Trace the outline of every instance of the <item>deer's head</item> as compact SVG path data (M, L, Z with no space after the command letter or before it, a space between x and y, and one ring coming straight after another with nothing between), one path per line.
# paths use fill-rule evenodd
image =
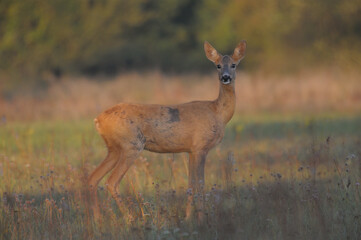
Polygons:
M220 80L222 84L229 84L235 79L236 69L236 68L240 61L244 58L246 50L246 41L242 40L237 46L234 50L233 55L231 56L225 55L223 56L217 52L217 50L213 47L206 41L204 44L204 48L207 58L215 64L217 68L219 76L219 80Z

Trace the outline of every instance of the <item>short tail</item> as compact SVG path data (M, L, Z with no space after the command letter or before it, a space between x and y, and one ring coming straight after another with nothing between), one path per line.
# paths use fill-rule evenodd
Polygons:
M99 132L100 128L99 120L96 118L95 117L94 122L95 126L98 132Z

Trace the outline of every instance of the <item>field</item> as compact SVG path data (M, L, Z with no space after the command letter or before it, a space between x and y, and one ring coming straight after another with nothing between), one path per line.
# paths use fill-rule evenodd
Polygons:
M137 92L133 88L108 82L103 83L105 93L96 94L97 83L79 80L75 83L67 81L49 88L49 92L38 98L24 96L13 100L3 100L0 104L5 111L0 123L0 239L357 239L361 234L361 145L360 84L355 77L346 82L322 75L294 82L283 79L273 86L273 81L255 84L251 76L243 76L246 81L238 83L237 113L227 127L224 141L208 154L205 173L206 181L204 200L206 220L203 225L184 220L187 195L187 154L157 154L144 152L125 176L120 186L124 208L119 211L107 191L102 180L98 190L101 201L103 217L100 223L94 221L87 208L89 201L84 183L88 175L106 155L105 145L94 129L92 118L99 111L117 100L165 102L181 102L186 98L210 99L216 96L218 86L204 94L205 85L210 83L208 77L201 79L200 84L193 84L190 91L178 86L180 81L173 81L164 84L151 82L144 83L143 91ZM114 86L118 86L122 94L117 95ZM125 79L140 78L129 75ZM29 107L20 107L27 102ZM150 78L158 79L154 73Z

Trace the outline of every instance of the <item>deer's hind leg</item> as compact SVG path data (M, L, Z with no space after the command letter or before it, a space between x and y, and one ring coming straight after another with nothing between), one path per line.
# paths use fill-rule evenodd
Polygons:
M88 179L88 183L90 194L91 207L93 211L95 218L99 218L100 214L99 206L98 204L97 187L102 178L109 172L114 168L120 157L120 149L108 149L108 154L107 156L97 168L93 171Z
M119 209L121 210L122 207L120 199L120 195L118 186L120 182L126 173L127 171L132 165L139 155L143 149L144 145L143 142L137 142L136 144L133 142L127 146L123 146L121 155L119 160L114 167L113 170L110 175L106 182L107 188L116 202Z

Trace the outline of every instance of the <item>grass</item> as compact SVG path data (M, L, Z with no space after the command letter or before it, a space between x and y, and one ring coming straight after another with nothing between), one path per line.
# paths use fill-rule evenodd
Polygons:
M81 77L64 77L60 79L49 79L49 86L44 91L37 89L32 91L26 85L17 87L17 92L8 92L0 86L0 118L4 116L11 121L15 120L30 121L48 119L75 120L93 118L102 111L119 102L155 103L160 104L175 104L198 100L208 100L217 98L219 86L215 69L210 69L210 74L206 75L195 74L173 75L167 75L159 72L141 73L125 73L108 79L99 77L92 79ZM237 97L236 112L244 114L257 114L266 112L288 114L307 113L316 114L323 112L350 114L361 111L361 84L359 71L348 72L335 68L307 71L290 76L276 76L271 74L238 72L235 84Z
M0 126L0 229L1 239L357 239L361 234L361 116L357 114L342 115L326 114L321 116L279 115L235 116L227 128L224 141L208 154L206 166L206 183L204 199L205 203L206 223L200 227L195 221L185 222L185 214L187 183L187 156L183 154L159 154L144 152L128 172L120 185L124 209L118 210L105 188L103 180L99 187L103 216L102 224L95 223L87 209L88 199L84 189L84 182L87 176L106 155L106 150L101 139L95 132L92 121L86 120L9 122Z

